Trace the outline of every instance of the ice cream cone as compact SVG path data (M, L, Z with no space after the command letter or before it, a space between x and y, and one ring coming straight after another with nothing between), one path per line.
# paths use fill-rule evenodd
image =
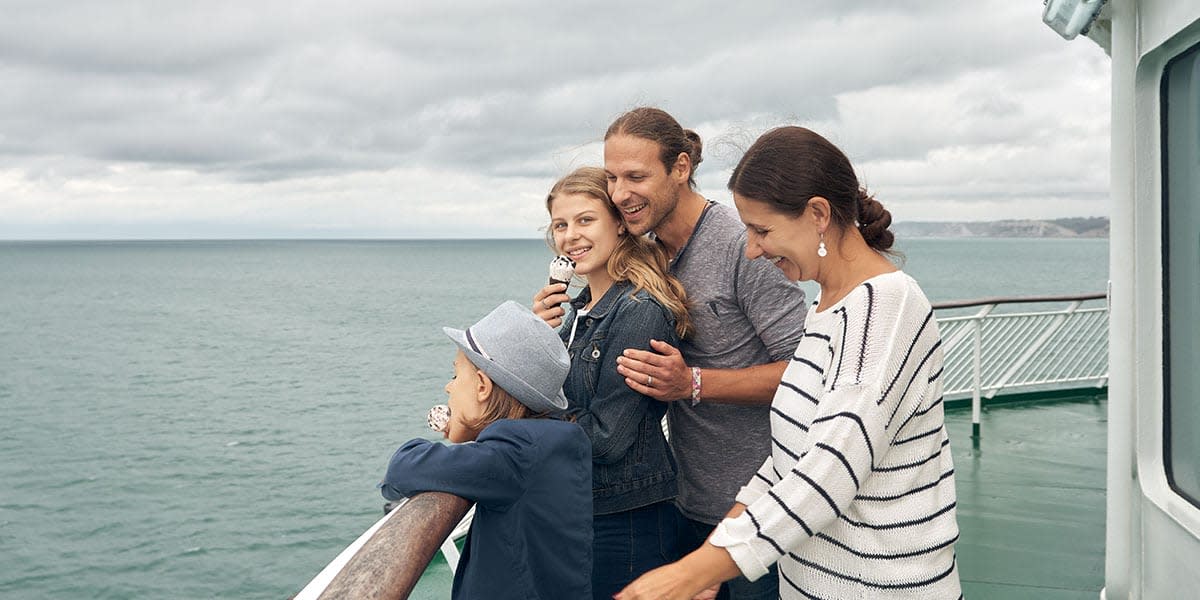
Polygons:
M574 275L575 263L572 259L564 255L560 255L551 261L549 268L549 284L561 283L569 285Z

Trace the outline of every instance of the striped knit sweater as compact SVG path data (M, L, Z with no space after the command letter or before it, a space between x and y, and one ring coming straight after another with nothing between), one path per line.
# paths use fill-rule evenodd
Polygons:
M763 575L771 563L779 562L780 594L783 599L960 599L961 593L954 546L958 537L954 467L943 419L941 341L931 306L914 279L899 271L870 278L833 306L817 313L815 303L808 312L805 333L774 397L771 416L772 452L752 480L740 490L736 500L747 507L741 516L720 522L710 541L727 549L743 574L753 580Z

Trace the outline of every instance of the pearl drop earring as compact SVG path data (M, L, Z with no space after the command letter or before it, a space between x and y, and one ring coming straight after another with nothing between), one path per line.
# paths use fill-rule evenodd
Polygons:
M824 258L827 254L827 250L823 238L823 233L820 233L820 240L817 251L817 256Z

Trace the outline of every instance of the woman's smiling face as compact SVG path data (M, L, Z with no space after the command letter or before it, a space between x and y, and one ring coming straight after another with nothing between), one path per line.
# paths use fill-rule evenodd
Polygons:
M748 259L765 258L780 268L789 279L794 281L811 280L816 276L819 258L816 253L820 239L814 223L804 215L792 216L775 211L766 203L734 193L733 197L741 220L747 227L747 240L745 254Z

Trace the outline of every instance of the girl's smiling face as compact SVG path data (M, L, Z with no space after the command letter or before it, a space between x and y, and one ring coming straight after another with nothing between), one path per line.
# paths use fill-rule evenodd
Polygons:
M552 232L555 246L558 252L568 256L576 262L575 272L579 275L586 276L606 275L608 261L624 231L624 226L613 213L606 200L582 193L560 195L554 199L550 211Z

